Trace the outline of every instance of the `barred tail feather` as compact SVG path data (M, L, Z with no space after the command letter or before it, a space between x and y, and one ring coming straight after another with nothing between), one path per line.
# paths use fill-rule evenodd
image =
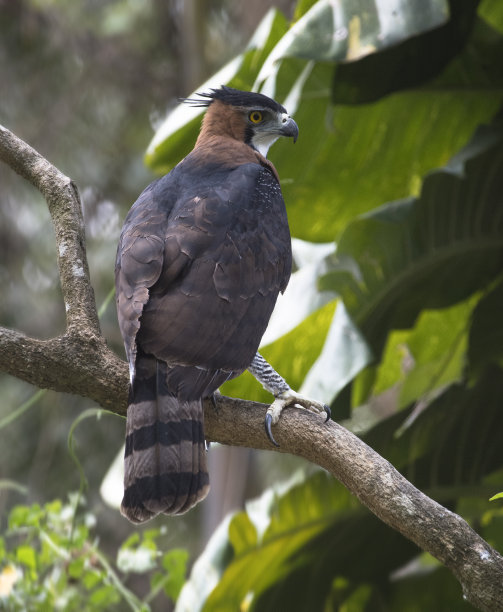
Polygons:
M136 379L127 415L125 458L124 494L120 512L133 522L140 523L148 520L160 513L171 514L180 514L187 511L206 496L209 490L209 479L206 463L202 400L180 401L168 392L165 384L166 376L166 365L158 362L153 372L149 367L151 376Z

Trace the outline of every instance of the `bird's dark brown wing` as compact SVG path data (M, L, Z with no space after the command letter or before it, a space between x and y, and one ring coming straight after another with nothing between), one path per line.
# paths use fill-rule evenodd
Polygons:
M177 201L167 207L164 201L168 199L166 185L159 184L144 196L144 207L155 220L154 231L147 235L142 215L136 212L135 227L127 220L121 242L117 277L119 316L129 319L120 326L131 347L137 344L144 353L150 354L172 366L169 383L174 394L188 399L212 394L225 379L239 374L251 363L267 325L278 294L285 289L291 271L291 246L286 213L279 185L270 171L257 164L249 163L233 169L214 171L202 186L197 184L198 173L184 167L183 181L174 176L172 182L176 192L168 195ZM161 221L163 211L167 221Z
M153 195L156 183L152 183L144 190L131 209L124 224L118 246L115 270L116 300L119 324L124 341L131 372L133 376L137 349L136 344L136 336L140 326L140 318L149 297L149 290L159 279L163 266L164 238L168 220L166 214L155 205Z

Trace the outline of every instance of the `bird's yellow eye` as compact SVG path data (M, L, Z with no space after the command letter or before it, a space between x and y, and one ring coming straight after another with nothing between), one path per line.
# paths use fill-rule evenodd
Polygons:
M249 118L251 122L256 124L261 122L263 118L262 112L258 111L253 111L249 113Z

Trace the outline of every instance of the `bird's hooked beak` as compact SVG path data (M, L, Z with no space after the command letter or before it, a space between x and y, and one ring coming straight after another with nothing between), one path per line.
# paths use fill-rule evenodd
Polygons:
M279 132L281 136L288 137L292 137L295 144L298 137L299 131L298 127L296 123L292 118L285 114L282 119L282 125Z

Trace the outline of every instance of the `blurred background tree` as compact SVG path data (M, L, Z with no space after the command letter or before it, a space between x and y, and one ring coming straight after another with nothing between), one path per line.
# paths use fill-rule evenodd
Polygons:
M501 337L503 238L501 103L503 99L503 8L496 0L333 3L304 0L282 3L283 13L267 12L270 3L180 2L97 3L27 2L2 4L2 121L75 180L83 193L91 274L99 305L108 303L119 223L143 186L152 178L142 159L148 140L147 164L157 174L170 168L191 149L201 117L176 110L164 120L165 113L230 58L240 55L212 84L261 89L285 104L300 124L301 136L295 149L279 142L269 154L280 174L293 234L296 272L266 335L264 354L293 385L331 402L335 418L362 436L421 489L464 516L493 546L503 549L503 514L488 498L502 488L503 351ZM167 521L166 548L182 543L196 555L210 534L215 533L179 600L179 609L334 610L466 610L458 584L447 571L367 513L342 487L297 459L220 447L210 453L213 494L189 516ZM6 168L0 168L2 231L2 323L44 338L59 332L64 319L59 298L49 219L44 203ZM1 475L27 486L31 500L46 500L78 487L78 474L65 447L70 424L90 402L48 392L34 410L8 424L9 450ZM75 432L75 449L89 482L89 505L98 518L97 531L111 556L132 528L98 497L99 483L123 441L123 421L105 415L99 423L84 420ZM267 490L261 499L214 531L221 517L256 492L298 469L296 478L278 490ZM2 378L5 418L34 391L13 379ZM224 388L226 393L267 402L269 397L245 374ZM102 312L103 332L117 352L122 352L112 304ZM20 496L2 491L2 512ZM136 593L146 585L131 583ZM260 21L251 43L245 44Z

